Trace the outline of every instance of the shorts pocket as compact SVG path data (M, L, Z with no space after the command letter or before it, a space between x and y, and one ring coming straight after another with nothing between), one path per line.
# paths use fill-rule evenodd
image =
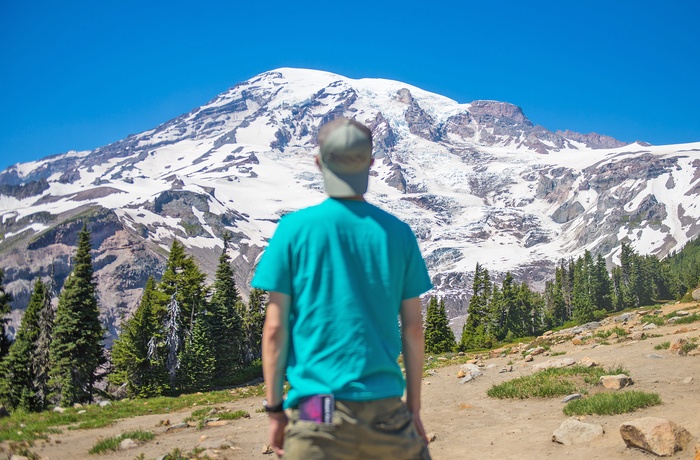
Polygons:
M378 416L372 421L372 427L377 431L387 433L398 433L404 431L413 421L412 415L405 404L402 403L394 409Z

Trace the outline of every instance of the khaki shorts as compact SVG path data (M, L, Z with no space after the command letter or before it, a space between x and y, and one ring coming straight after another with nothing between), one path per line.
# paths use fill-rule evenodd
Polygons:
M373 459L430 460L429 449L416 430L411 414L401 398L390 398L365 402L345 401L336 401L332 424L318 424L314 422L299 420L298 410L292 410L290 419L285 431L284 448L285 454L283 458L289 460L347 460L354 459L369 460Z

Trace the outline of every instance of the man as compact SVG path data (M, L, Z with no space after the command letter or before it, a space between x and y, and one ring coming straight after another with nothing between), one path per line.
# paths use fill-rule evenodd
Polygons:
M343 118L330 122L321 128L318 138L319 148L316 162L322 173L328 200L283 217L257 268L252 285L270 292L262 340L264 377L267 389L265 407L269 415L271 444L277 455L292 459L429 459L426 435L420 419L420 395L424 350L420 295L432 287L414 235L408 225L364 200L372 158L371 130L355 121ZM291 388L285 401L282 396L285 372ZM405 381L397 359L401 351L406 370ZM292 409L289 421L283 409ZM400 400L406 388L406 403Z

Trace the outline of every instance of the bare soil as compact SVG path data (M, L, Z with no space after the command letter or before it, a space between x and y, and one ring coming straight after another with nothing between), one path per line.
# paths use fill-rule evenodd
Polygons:
M483 360L483 375L466 384L460 384L457 375L460 366L456 364L440 368L424 379L422 418L428 432L436 434L430 446L433 459L565 459L650 459L654 456L625 446L618 428L625 421L648 416L667 418L686 428L697 440L700 435L700 356L680 356L668 350L654 350L655 345L681 337L687 338L700 337L699 322L688 325L666 325L647 332L660 336L638 341L612 339L609 345L592 344L574 345L571 340L552 346L549 353L565 353L557 358L569 357L577 360L588 357L606 368L621 365L630 371L634 384L630 389L659 393L663 404L625 415L581 417L587 422L602 425L606 433L602 438L585 445L566 446L552 442L552 434L568 416L563 415L561 398L549 399L503 400L489 398L486 393L491 386L517 377L532 374L532 365L555 358L539 354L532 362L525 362L521 353ZM189 416L191 410L163 415L143 416L122 420L109 427L87 430L64 430L61 434L51 435L48 442L39 441L32 450L39 456L53 460L68 460L88 458L100 460L147 458L154 459L177 448L184 453L215 447L205 452L212 458L231 459L275 458L262 452L267 442L267 420L265 414L256 411L261 405L261 398L252 398L224 405L228 409L249 411L250 418L231 421L222 426L199 429L195 427L166 432L166 427L159 425L167 418L172 426ZM133 448L103 455L88 455L97 440L137 429L152 431L157 436L153 440ZM692 459L696 456L692 444L671 459ZM697 308L697 303L663 306L664 313L675 310ZM625 327L641 330L640 322L631 321ZM228 441L232 447L217 449L222 441ZM501 373L501 369L512 365L512 371Z

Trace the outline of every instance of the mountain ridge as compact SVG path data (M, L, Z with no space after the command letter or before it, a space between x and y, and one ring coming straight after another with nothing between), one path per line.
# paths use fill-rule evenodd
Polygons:
M367 198L408 222L416 233L437 289L432 293L444 296L452 319L465 314L472 269L478 261L497 277L508 271L537 287L542 285L559 259L579 255L585 250L603 254L613 264L621 241L628 241L640 252L663 256L700 234L698 196L700 192L700 143L654 146L638 142L627 144L597 133L552 132L528 119L521 108L501 101L474 101L466 105L397 81L378 79L351 79L327 72L284 68L260 74L227 90L205 104L156 127L88 152L72 152L10 167L0 173L0 268L5 269L8 288L16 297L13 321L17 320L35 276L47 277L52 263L61 277L70 269L70 232L77 218L89 221L98 235L94 252L104 318L113 336L122 316L133 310L148 272L159 273L173 237L184 243L211 277L225 230L233 235L232 251L239 287L246 292L255 262L282 215L324 199L321 177L313 162L318 126L340 115L355 118L373 130L376 158Z

